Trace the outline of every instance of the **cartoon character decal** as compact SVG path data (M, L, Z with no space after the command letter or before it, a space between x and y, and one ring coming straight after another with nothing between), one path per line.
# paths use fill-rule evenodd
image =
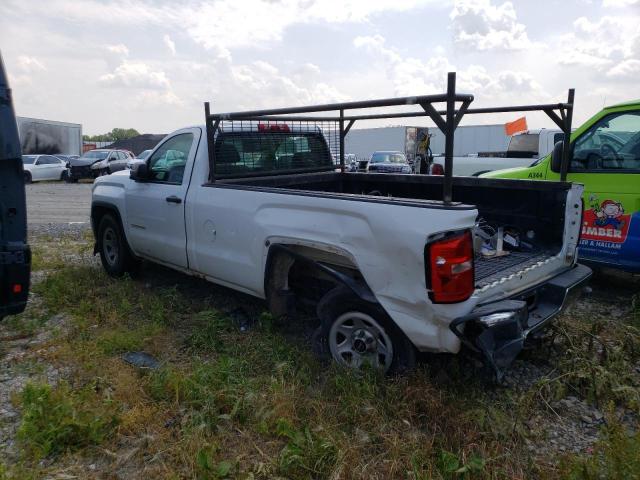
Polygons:
M595 223L599 226L613 226L614 229L619 230L624 226L624 220L621 219L624 213L624 209L620 202L616 202L612 200L605 200L597 211L595 211L597 219Z
M611 199L607 199L601 202L593 195L589 198L591 208L584 211L582 231L581 239L605 242L624 243L628 233L629 226L631 215L625 213L624 207L621 202Z

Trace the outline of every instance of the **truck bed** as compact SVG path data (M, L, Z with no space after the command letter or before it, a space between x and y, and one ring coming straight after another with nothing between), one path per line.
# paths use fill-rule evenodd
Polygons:
M530 251L510 251L508 255L497 257L477 257L475 264L476 286L482 288L508 276L544 263L557 254L562 249L566 196L571 184L563 182L537 182L466 177L453 177L453 208L462 204L475 206L479 213L479 220L497 225L509 226L523 232L533 232L535 240L531 242L533 247ZM388 201L426 200L424 207L448 208L437 199L441 198L443 177L437 176L349 173L331 172L323 173L290 175L226 180L221 182L242 188L246 187L264 189L274 192L304 193L325 192L338 194L346 199L366 201L376 199Z

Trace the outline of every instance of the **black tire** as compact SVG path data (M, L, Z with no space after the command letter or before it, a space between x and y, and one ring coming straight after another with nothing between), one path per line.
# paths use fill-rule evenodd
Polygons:
M416 350L414 346L383 309L381 305L368 302L363 300L356 295L346 286L338 286L326 294L318 304L317 311L321 324L314 341L314 349L329 355L334 361L345 366L355 368L357 363L345 360L345 356L352 355L356 352L336 354L337 343L332 340L331 336L340 337L338 322L349 322L351 316L362 317L365 325L372 328L372 332L381 327L383 332L372 336L368 329L363 329L369 336L367 349L361 358L368 358L367 363L377 363L377 367L382 369L389 375L404 373L415 368L416 362ZM361 340L362 331L354 322L349 339L343 334L344 342L351 344L350 350L357 350L358 342L367 346L367 339ZM379 346L383 346L390 341L393 353L387 357L380 353ZM373 353L373 343L369 343L374 341L377 350Z
M30 173L28 172L24 172L24 180L25 184L29 184L32 183L32 177Z
M110 214L105 214L100 221L98 229L98 240L100 258L104 269L111 276L116 278L121 277L126 273L132 274L138 270L141 261L132 255L119 222Z
M60 180L66 182L66 183L70 183L70 181L69 172L66 170L61 173L61 175Z

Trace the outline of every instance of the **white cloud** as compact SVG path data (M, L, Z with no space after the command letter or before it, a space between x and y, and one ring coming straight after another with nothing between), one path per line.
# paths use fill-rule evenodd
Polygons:
M450 15L454 33L454 41L465 47L469 47L479 50L518 50L529 48L533 45L527 35L525 25L517 21L517 16L513 4L507 1L499 5L493 5L491 0L456 0Z
M364 48L372 54L379 57L385 66L388 78L392 81L396 95L409 95L442 93L446 87L446 77L448 72L457 70L457 91L468 93L482 92L483 100L530 94L539 96L544 94L542 87L528 73L505 70L489 74L483 66L471 65L464 69L457 69L445 56L438 54L426 60L402 56L395 50L386 46L384 36L358 36L353 42L356 47Z
M17 59L17 67L21 73L28 74L46 70L46 68L42 62L36 58L31 56L21 55Z
M623 61L616 65L607 72L605 76L616 79L637 79L640 74L640 59L628 59Z
M163 41L166 47L170 53L174 56L176 55L176 48L175 43L171 38L169 35L165 34L163 37Z
M147 64L140 62L125 62L116 67L115 72L102 75L99 79L99 83L105 86L127 87L153 89L164 89L169 88L170 84L166 74L162 70L154 71Z
M637 20L632 17L605 16L594 23L585 17L577 18L573 24L573 32L560 36L560 43L565 47L559 56L559 63L566 65L586 67L598 75L604 73L607 77L620 80L636 80L637 64L640 57L640 25Z
M626 7L631 6L640 5L640 0L603 0L603 6L606 7Z
M142 25L151 24L159 26L176 25L198 43L209 49L220 49L224 53L226 49L238 47L259 47L271 42L280 41L286 28L298 24L321 23L365 23L375 15L391 11L402 12L430 4L437 4L438 0L221 0L213 2L198 0L187 0L177 8L171 3L158 4L128 0L47 0L47 12L49 16L83 24L95 22L123 25ZM0 9L26 16L34 14L29 5L22 0L3 0Z
M127 46L123 44L119 44L115 45L108 45L105 47L107 51L119 57L127 57L129 54L129 50Z
M184 102L171 90L162 91L152 90L150 91L144 91L138 94L135 99L134 104L136 107L145 108L162 108L165 106L183 106Z

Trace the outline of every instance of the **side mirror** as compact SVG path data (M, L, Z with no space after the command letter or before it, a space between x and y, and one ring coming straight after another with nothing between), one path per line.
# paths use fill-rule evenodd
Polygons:
M146 163L137 163L132 166L130 173L130 178L137 182L143 182L147 180L149 171Z
M555 143L552 153L551 158L551 170L556 173L560 173L561 169L562 157L564 145L564 141L560 141Z

